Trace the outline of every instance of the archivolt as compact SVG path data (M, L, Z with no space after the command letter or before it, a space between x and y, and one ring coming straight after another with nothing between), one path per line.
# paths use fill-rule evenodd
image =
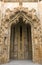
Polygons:
M23 17L24 22L23 20L23 22L27 24L28 23L33 27L31 28L35 29L40 33L41 29L41 26L40 21L36 15L33 14L36 12L35 9L33 9L30 11L26 8L21 8L23 7L19 8L16 8L13 10L12 11L9 9L6 10L6 14L5 15L3 20L2 18L2 21L1 26L3 31L2 32L4 31L6 34L5 29L7 31L10 27L13 22L14 24L18 23L18 21L19 17ZM40 31L38 31L38 30L39 30Z
M13 22L15 24L18 23L18 19L19 19L19 17L23 17L23 22L27 24L27 23L30 23L32 30L31 32L32 32L32 51L33 51L33 60L38 60L39 59L40 61L39 54L38 53L40 52L34 51L37 50L37 48L39 48L38 50L41 49L39 48L41 43L42 43L41 39L42 39L41 36L42 36L41 24L40 24L40 20L37 17L36 15L33 14L35 13L35 10L33 9L30 11L28 9L25 8L16 8L16 9L14 9L13 11L10 11L9 9L8 10L6 10L6 13L9 13L5 15L4 19L2 19L2 23L1 24L2 26L1 26L2 33L1 33L3 37L3 39L2 39L3 41L2 42L3 44L4 38L6 37L7 40L6 42L7 43L7 47L9 47L7 50L8 52L9 53L9 50L10 50L9 48L10 48L9 45L10 45L10 28ZM38 57L34 58L36 55L35 54L36 54L36 52L37 52L38 55ZM38 41L36 42L36 41ZM5 45L4 46L5 47ZM35 52L35 54L34 53ZM38 45L39 44L39 45ZM37 45L37 46L36 45ZM8 55L9 55L9 54ZM8 57L9 57L9 56Z
M35 9L33 9L30 11L29 12L28 8L15 8L15 9L11 11L12 10L7 9L6 12L4 19L5 23L6 21L10 21L11 23L12 20L17 18L18 15L18 17L23 16L21 17L25 16L25 19L26 17L29 21L34 22L34 21L40 23L38 21L40 20L38 18L35 13L35 16L34 13L36 12ZM7 15L7 13L8 13L8 14Z

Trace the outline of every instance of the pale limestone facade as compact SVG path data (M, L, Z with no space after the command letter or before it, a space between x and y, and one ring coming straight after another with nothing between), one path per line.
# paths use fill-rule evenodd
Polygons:
M8 2L16 2L20 1L25 2L38 2L38 0L1 0L1 1ZM40 1L42 0L39 0Z
M19 17L23 17L23 21L26 21L23 23L28 24L29 23L31 25L31 35L32 35L32 60L33 62L42 63L42 16L41 16L42 14L40 14L40 13L42 13L42 3L40 4L40 3L38 3L38 9L37 9L39 13L38 14L39 14L39 16L38 15L36 15L36 11L35 8L33 8L30 10L27 7L21 7L21 6L18 6L16 7L11 10L12 9L6 8L5 12L4 13L2 13L2 9L4 11L3 9L4 9L5 6L3 6L4 4L3 2L2 5L0 5L0 9L1 11L0 12L1 12L1 15L0 15L0 63L6 63L10 61L10 31L11 31L11 26L14 23L15 24L18 23ZM5 38L7 38L5 39ZM41 8L40 7L41 7ZM38 9L39 9L39 10Z

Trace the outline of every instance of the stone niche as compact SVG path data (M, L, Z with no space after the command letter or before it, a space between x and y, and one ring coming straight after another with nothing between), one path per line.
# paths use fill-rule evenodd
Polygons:
M25 24L29 23L31 26L32 42L32 61L34 62L41 63L42 61L42 32L41 25L40 21L36 15L35 13L35 15L33 14L37 11L34 9L33 9L29 11L28 8L19 7L17 8L16 8L13 10L12 11L9 9L6 10L4 18L2 18L0 29L0 63L5 63L10 61L10 32L12 23L16 24L17 22L18 24L18 20L20 16L22 16L25 23ZM8 14L7 15L7 13L8 13Z

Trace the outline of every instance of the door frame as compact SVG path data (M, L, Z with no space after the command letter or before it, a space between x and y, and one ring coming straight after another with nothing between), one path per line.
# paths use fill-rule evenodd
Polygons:
M18 14L17 15L16 20L15 18L13 22L11 22L9 29L9 34L11 31L11 25L14 24L14 25L18 23L18 21L16 22L17 19L19 19L19 17L21 17L20 13ZM31 36L32 38L33 39L33 26L32 22L29 22L27 17L26 20L24 23L26 24L30 24L31 26ZM32 61L33 59L33 50L34 52L33 47L33 43L32 44ZM9 36L9 41L10 39L10 37L11 33ZM22 18L25 19L25 16ZM34 41L32 40L32 42ZM18 17L18 15L19 15L19 16ZM23 16L23 15L22 14L22 16ZM9 53L9 55L10 55L10 54Z
M34 9L32 11L30 11L27 8L23 8L21 7L21 8L15 8L14 10L12 10L12 12L10 11L10 14L8 16L6 15L5 18L2 20L3 22L1 24L3 25L1 27L2 27L2 30L3 30L2 32L1 35L3 35L3 38L1 38L3 40L2 43L3 43L4 39L6 37L6 39L7 40L6 43L4 44L4 48L7 48L7 50L5 51L5 53L8 53L6 54L6 58L8 62L10 60L10 30L11 30L11 26L13 22L14 24L17 24L18 23L18 18L21 16L23 17L24 23L26 23L26 24L29 23L31 25L31 34L32 34L32 61L34 61L34 62L39 62L41 58L41 55L39 54L39 50L41 54L41 52L40 49L42 49L40 48L40 44L42 44L41 39L42 39L41 36L42 35L41 31L42 32L40 21L37 16L33 15L34 14ZM5 44L7 44L7 47L6 46ZM5 29L3 30L3 28ZM4 30L6 30L5 32ZM29 14L31 14L29 15ZM38 31L38 30L40 30ZM8 10L9 10L9 9ZM5 24L4 24L5 23ZM3 24L4 24L4 25ZM4 32L3 31L4 31ZM4 34L4 35L3 35ZM39 39L40 39L40 40ZM36 53L37 52L37 53Z
M16 25L18 25L19 22L17 24L14 25L14 23L11 25L11 35L10 36L14 34L12 33L13 27L12 25L14 25L14 27L16 27ZM22 24L22 27L23 27L23 25L27 28L28 26L27 25L29 25L30 26L30 30L31 30L31 25L30 24L25 24L24 22L22 22L23 24ZM10 49L10 56L11 56L11 49ZM32 38L31 34L30 34L30 37ZM31 41L31 45L32 45L32 41ZM30 44L27 42L27 44ZM31 54L32 54L32 51L31 51ZM26 60L25 58L24 60ZM27 60L29 60L28 58ZM11 43L10 46L11 46ZM10 38L11 39L11 37ZM22 42L23 43L23 41ZM10 48L12 48L10 47ZM32 47L31 48L32 49ZM31 57L32 58L32 56ZM21 24L21 23L20 24ZM19 26L20 26L20 25ZM27 27L26 26L27 26ZM18 27L19 28L19 27ZM22 30L23 31L23 30ZM31 39L32 40L32 39ZM13 43L14 44L14 43ZM29 48L28 48L29 49ZM19 57L20 58L20 57Z

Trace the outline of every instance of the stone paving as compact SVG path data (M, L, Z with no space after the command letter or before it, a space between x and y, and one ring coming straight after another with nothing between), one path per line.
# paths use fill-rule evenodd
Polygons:
M19 61L15 60L13 61L9 61L11 62L4 64L0 64L3 65L40 65L42 64L34 63L32 61L24 60L23 61L21 60L22 61L18 60Z

